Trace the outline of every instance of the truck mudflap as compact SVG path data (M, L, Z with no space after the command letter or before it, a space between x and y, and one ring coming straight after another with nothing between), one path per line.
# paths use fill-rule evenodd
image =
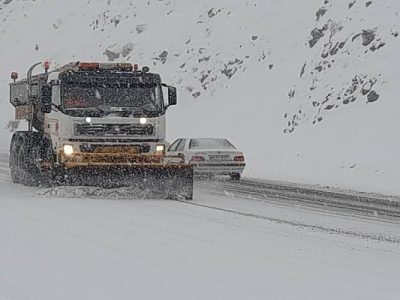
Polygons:
M148 194L152 198L178 200L193 200L193 167L189 165L179 164L161 164L159 165L116 165L112 166L108 165L91 165L70 167L53 169L53 183L59 185L86 186L92 186L105 188L132 187L137 191L137 197L144 198L148 198Z

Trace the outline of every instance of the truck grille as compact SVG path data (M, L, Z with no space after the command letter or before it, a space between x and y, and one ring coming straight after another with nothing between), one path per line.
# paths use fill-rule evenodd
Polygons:
M82 136L94 136L98 137L111 136L149 136L153 135L154 131L154 127L151 125L127 124L75 124L75 135Z

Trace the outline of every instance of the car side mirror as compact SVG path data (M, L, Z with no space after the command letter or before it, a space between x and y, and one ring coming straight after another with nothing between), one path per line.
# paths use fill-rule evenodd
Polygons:
M51 112L52 98L52 90L51 86L47 85L46 85L42 87L41 94L41 109L42 113L49 113Z

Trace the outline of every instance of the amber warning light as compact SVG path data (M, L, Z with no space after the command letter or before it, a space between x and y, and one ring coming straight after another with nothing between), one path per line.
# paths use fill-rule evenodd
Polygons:
M101 70L122 71L128 71L128 72L133 70L133 68L132 64L128 63L106 63L86 62L81 62L78 64L79 70L84 71L94 71Z
M86 71L93 70L98 70L99 68L99 63L94 63L83 62L79 63L79 69L82 70Z
M48 70L50 67L50 62L49 61L45 61L43 65L45 70Z

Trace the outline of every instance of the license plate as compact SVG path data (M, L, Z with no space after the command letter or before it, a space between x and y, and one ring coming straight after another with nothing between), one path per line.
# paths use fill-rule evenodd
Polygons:
M210 156L210 160L215 161L228 161L230 160L230 156L228 155L210 155L209 158Z

